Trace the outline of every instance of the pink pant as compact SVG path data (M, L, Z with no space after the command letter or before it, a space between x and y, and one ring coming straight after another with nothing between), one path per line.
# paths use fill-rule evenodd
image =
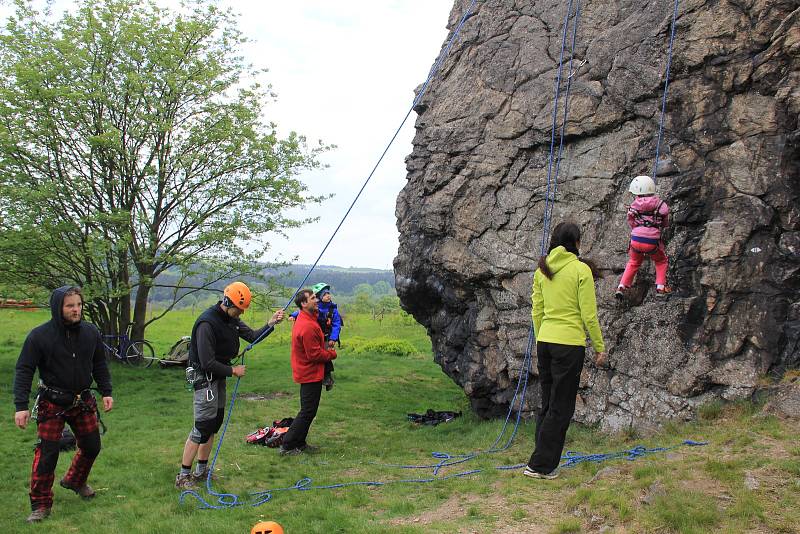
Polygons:
M668 265L668 259L665 253L663 244L648 244L631 241L629 249L629 258L619 285L630 287L638 270L647 256L654 261L656 274L655 279L657 285L666 285L666 277Z

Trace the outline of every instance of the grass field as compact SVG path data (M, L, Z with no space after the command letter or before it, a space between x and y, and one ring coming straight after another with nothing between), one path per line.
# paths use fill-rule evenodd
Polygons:
M193 498L180 505L173 483L186 435L191 427L191 398L179 369L133 369L113 363L115 410L104 418L109 430L89 481L99 494L93 502L82 502L73 494L56 486L53 514L41 527L23 523L29 509L27 492L35 433L32 425L22 432L14 426L11 387L15 362L27 331L47 318L46 313L0 310L0 345L1 401L9 408L0 422L0 496L6 504L0 510L0 522L7 533L36 531L106 533L248 532L258 520L277 520L288 533L346 533L723 532L800 532L800 424L763 416L750 404L710 405L699 422L667 426L659 433L644 437L629 434L608 436L573 424L566 447L586 452L609 452L638 446L670 446L687 439L709 440L709 446L677 449L630 462L622 460L565 469L556 481L535 481L494 467L525 462L531 453L533 425L523 423L511 449L447 469L441 476L480 468L479 474L427 483L274 492L272 500L258 507L244 506L222 510L201 510ZM384 464L432 464L431 451L465 453L490 446L498 435L503 421L481 421L470 414L464 393L432 362L430 343L421 328L393 315L379 324L364 316L349 316L342 339L344 346L336 363L336 387L324 396L308 441L321 447L319 454L280 458L276 450L244 444L244 435L276 419L297 414L299 388L292 382L289 364L289 327L287 323L247 355L247 374L240 383L239 394L263 394L271 400L237 400L217 466L221 478L214 490L235 493L246 501L249 492L290 487L307 476L315 486L358 481L388 481L432 476L430 471L396 469ZM147 329L158 354L191 329L192 315L176 311ZM405 414L429 409L465 411L463 417L436 427L413 427ZM412 355L400 356L378 352L390 341L414 349ZM64 475L72 452L61 456L55 480ZM377 337L387 342L369 345Z

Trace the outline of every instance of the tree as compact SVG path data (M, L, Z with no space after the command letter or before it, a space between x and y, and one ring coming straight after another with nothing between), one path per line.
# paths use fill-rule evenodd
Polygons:
M379 280L372 286L374 295L389 295L394 293L394 289L392 287L387 281L383 280Z
M16 9L0 36L0 282L24 281L52 289L67 281L83 286L89 298L86 312L108 332L120 331L132 316L134 337L142 336L146 324L161 317L183 297L222 280L262 270L254 261L268 250L267 235L310 221L288 218L285 210L323 200L310 194L297 178L298 172L319 166L317 155L328 148L321 144L309 150L304 138L292 132L282 139L263 117L265 105L274 95L257 81L264 73L245 63L239 51L245 39L236 28L236 18L210 0L187 1L178 12L162 9L153 0L84 0L76 11L51 23L24 0L15 1ZM173 285L173 302L148 322L146 315L148 297L158 275L169 269L182 275ZM186 278L200 274L201 282L189 292L177 292Z
M361 293L365 294L370 298L374 295L373 286L367 283L360 283L355 286L353 290L353 294L357 295Z

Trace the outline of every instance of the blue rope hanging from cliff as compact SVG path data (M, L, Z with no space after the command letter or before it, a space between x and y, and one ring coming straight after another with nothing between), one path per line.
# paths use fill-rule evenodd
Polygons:
M545 256L547 249L547 237L549 233L550 221L552 214L552 207L555 202L558 170L563 145L564 127L561 128L555 175L553 173L555 142L564 59L564 54L572 6L572 0L568 0L563 26L558 68L556 75L552 118L551 135L546 184L542 237L541 239L540 254ZM572 67L574 55L575 40L580 13L580 0L578 0L575 15L575 23L573 29L567 88L565 99L563 125L566 125L568 114L568 99L572 76Z
M655 159L652 172L652 179L656 182L660 151L660 146L662 139L669 83L674 41L675 37L676 22L679 6L679 0L674 0L674 4L673 9L667 58L667 62L665 72L665 79L661 110L656 146Z
M296 294L301 290L350 213L400 132L411 113L424 96L431 80L439 71L467 20L472 16L477 0L472 0L463 14L446 45L430 70L422 87L412 103L404 117L362 185L354 199L315 261L283 309L288 309ZM206 479L206 490L208 494L217 498L217 505L212 504L202 497L197 491L191 490L182 491L178 502L182 503L187 496L192 496L200 502L202 508L221 509L243 505L238 495L227 493L216 493L211 486L211 479L237 397L241 377L238 377L232 393L228 411ZM240 355L243 365L246 353L265 338L274 329L270 327L258 338L247 346Z

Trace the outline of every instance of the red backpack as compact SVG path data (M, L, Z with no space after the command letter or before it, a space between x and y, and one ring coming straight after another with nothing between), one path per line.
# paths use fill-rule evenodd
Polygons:
M284 435L288 430L294 419L292 418L284 418L279 421L273 421L272 426L257 429L254 433L248 434L245 438L246 443L263 445L272 448L277 448L282 444Z

